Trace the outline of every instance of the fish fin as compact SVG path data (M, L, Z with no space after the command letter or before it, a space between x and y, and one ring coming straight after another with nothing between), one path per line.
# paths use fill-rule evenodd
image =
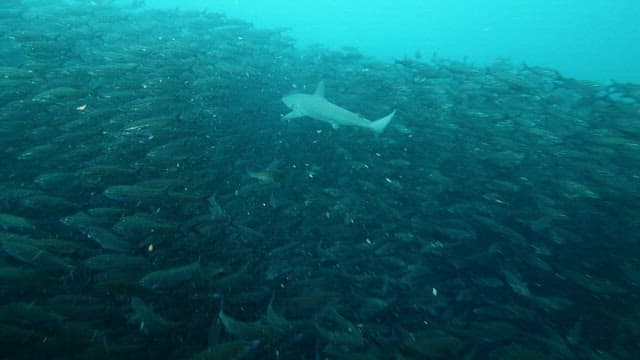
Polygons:
M382 133L390 122L396 112L394 109L390 114L380 119L371 122L370 127L372 130L378 134Z
M305 116L304 115L304 114L297 110L293 110L282 117L283 120L289 120L297 118Z
M325 96L325 89L324 82L322 79L318 84L314 93L314 95L324 98Z

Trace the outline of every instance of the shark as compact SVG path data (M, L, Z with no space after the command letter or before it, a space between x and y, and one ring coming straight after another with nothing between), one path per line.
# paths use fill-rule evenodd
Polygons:
M349 126L366 128L378 134L382 133L395 115L396 111L394 110L386 116L377 120L372 121L365 118L358 114L332 103L325 98L325 90L324 81L320 81L313 94L298 93L284 96L281 101L292 111L283 116L284 121L303 117L307 117L328 123L335 129L344 126Z

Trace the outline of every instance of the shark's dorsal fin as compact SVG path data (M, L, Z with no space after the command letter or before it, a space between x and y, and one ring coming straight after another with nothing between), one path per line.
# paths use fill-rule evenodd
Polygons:
M324 82L322 79L318 84L314 93L314 95L324 98L325 96L325 89Z

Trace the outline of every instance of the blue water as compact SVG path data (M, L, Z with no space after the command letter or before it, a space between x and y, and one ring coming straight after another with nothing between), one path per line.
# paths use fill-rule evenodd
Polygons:
M206 9L249 21L259 27L291 29L290 34L302 45L318 43L331 47L354 46L366 54L386 60L418 55L428 60L434 54L440 57L465 60L481 66L497 59L509 59L516 63L553 67L560 70L564 75L580 79L596 81L639 82L640 78L640 16L640 1L625 0L609 1L588 0L542 1L512 1L500 0L488 2L468 0L441 1L403 0L354 0L346 1L324 0L243 0L227 1L205 0L147 0L148 6Z

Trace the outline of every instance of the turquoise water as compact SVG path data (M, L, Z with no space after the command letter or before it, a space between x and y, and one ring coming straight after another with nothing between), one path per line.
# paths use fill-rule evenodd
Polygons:
M620 82L636 82L640 81L640 29L640 1L506 1L502 0L487 2L469 0L439 1L400 0L396 1L374 0L328 1L245 0L227 1L201 0L148 0L147 5L157 7L175 7L216 11L249 21L260 27L291 28L290 34L302 44L318 43L333 47L354 46L366 53L385 59L394 59L419 54L428 59L434 54L442 57L468 61L478 65L483 65L499 58L535 65L558 68L565 76L602 82L613 80Z

